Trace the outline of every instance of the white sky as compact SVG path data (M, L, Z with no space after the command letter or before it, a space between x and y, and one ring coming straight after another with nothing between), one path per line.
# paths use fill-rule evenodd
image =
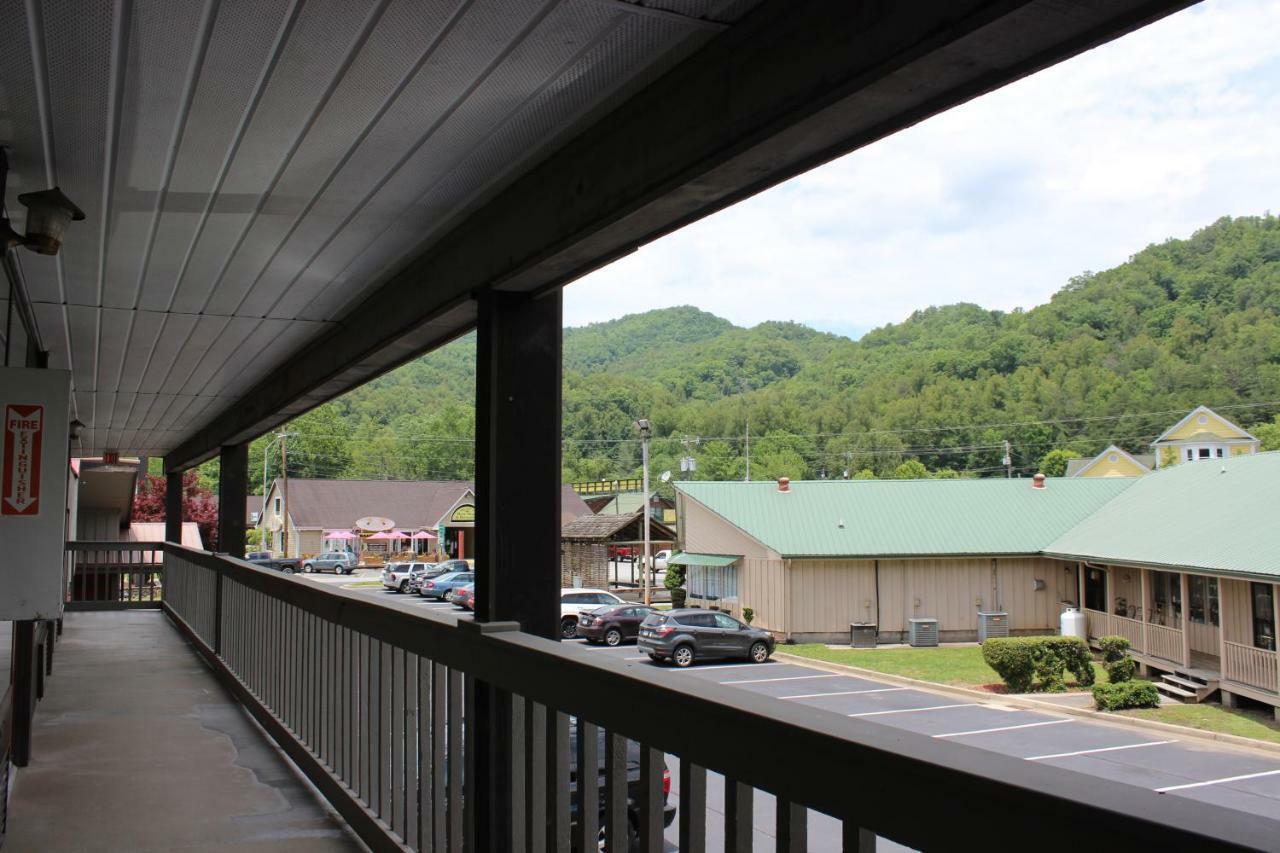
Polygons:
M581 325L659 307L692 304L745 326L780 318L850 335L905 318L916 308L965 301L1005 310L1042 304L1074 274L1113 267L1151 243L1188 235L1223 215L1254 215L1280 208L1280 3L1275 0L1210 0L1199 5L846 156L658 241L565 289L565 325Z

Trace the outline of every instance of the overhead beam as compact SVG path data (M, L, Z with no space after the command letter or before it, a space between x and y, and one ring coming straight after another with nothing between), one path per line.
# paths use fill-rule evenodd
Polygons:
M678 228L854 149L1192 4L1194 0L965 0L830 2L767 2L507 187L369 295L320 340L306 346L168 456L183 467L209 459L221 445L243 442L470 329L476 320L470 297L489 288L537 292L563 285Z

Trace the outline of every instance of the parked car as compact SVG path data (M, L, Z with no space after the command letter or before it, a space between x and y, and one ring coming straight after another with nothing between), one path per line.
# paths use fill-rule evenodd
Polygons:
M384 568L381 578L384 587L400 593L410 592L413 576L424 574L434 564L419 562L398 562L387 564Z
M435 564L438 568L446 572L463 572L474 571L474 561L466 559L448 559Z
M637 639L641 622L656 609L646 605L624 604L622 605L609 605L581 612L578 617L577 635L582 637L590 644L604 643L609 646L617 646L625 641Z
M654 554L652 559L654 571L665 571L668 566L668 562L673 553L671 550L664 549L659 551Z
M648 615L641 625L638 640L639 651L647 653L654 662L669 659L677 666L686 667L698 660L741 657L759 663L765 663L774 651L774 639L767 631L750 627L724 612L688 608L664 612L656 611Z
M421 595L426 598L444 601L448 600L453 591L474 581L474 572L449 572L434 579L425 581L421 588Z
M354 553L347 551L332 551L323 553L316 557L304 560L302 564L302 571L309 573L323 571L332 571L336 573L350 575L358 565L358 558Z
M273 558L269 552L255 552L246 558L248 562L261 567L280 571L286 574L292 574L301 570L301 559L290 557Z
M475 611L475 583L470 583L455 590L450 599L453 604L460 609Z
M640 748L637 742L627 739L626 744L627 753L626 766L628 795L627 802L628 826L628 850L634 850L639 848L640 804L643 794L640 772ZM578 751L577 747L578 729L576 718L571 717L569 729L570 781L570 822L576 827L578 819L578 811L576 791L578 774L577 759ZM602 728L598 733L600 808L598 819L600 827L598 850L607 850L604 831L606 803L605 799L606 781L605 777L606 747L605 733ZM677 807L669 803L671 784L670 771L664 766L662 780L662 795L663 827L669 827L674 822L677 812Z
M449 569L441 568L439 564L426 563L424 570L412 573L409 579L409 592L419 595L423 595L422 588L423 584L428 580L433 580L451 572Z
M594 609L603 605L620 605L625 603L621 598L604 590L575 588L562 588L561 593L562 612L561 617L561 634L563 639L574 639L577 635L578 617L582 611Z

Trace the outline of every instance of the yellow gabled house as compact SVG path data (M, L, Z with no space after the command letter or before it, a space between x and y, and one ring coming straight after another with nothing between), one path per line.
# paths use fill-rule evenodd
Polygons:
M1200 406L1159 436L1151 445L1157 468L1166 465L1255 454L1260 449L1260 441L1253 435L1205 406Z
M1069 460L1066 475L1070 477L1137 477L1151 472L1151 462L1135 456L1113 444L1092 459Z

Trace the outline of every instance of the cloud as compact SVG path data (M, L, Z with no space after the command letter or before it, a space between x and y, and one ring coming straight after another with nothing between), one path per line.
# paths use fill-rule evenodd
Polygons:
M834 161L656 242L567 288L565 298L566 323L578 325L663 306L691 303L744 325L783 318L850 335L901 319L919 307L965 301L1005 310L1043 303L1074 274L1115 266L1150 243L1184 236L1224 215L1257 215L1278 205L1280 185L1280 4L1270 0L1211 0Z

